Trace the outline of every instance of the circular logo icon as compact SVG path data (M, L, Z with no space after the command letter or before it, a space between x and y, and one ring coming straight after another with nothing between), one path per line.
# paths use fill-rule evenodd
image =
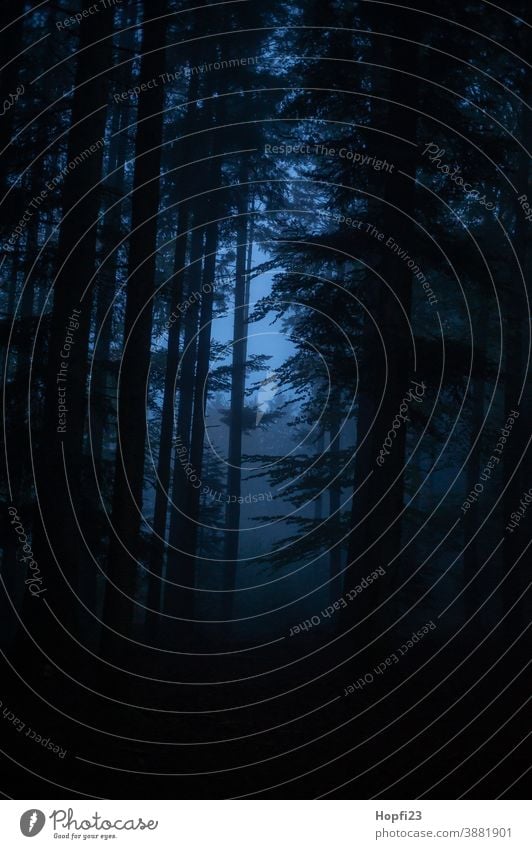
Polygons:
M44 813L37 809L32 809L25 812L20 819L20 828L23 835L27 837L33 837L40 833L45 824L46 818Z

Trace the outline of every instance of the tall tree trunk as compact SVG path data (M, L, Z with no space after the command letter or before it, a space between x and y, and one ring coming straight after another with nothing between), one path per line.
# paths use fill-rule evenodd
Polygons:
M314 520L317 524L321 522L323 515L323 492L319 491L319 494L314 498L313 517ZM323 457L325 450L325 429L320 427L316 442L318 457ZM322 483L317 483L320 488Z
M340 518L341 484L339 478L329 485L329 537L331 544L329 550L329 589L331 602L337 600L341 592L341 580L339 576L342 570L342 547L333 545L340 537ZM340 451L340 431L342 420L340 404L333 400L331 406L333 411L329 436L330 473L333 479L340 470L340 464L338 459Z
M227 482L227 499L224 550L223 595L222 599L223 619L231 619L239 548L240 505L238 500L241 495L241 477L243 414L245 387L245 369L248 327L246 321L247 310L246 297L248 223L247 218L249 193L245 185L247 174L244 169L240 178L241 188L238 197L238 203L235 291L230 413Z
M194 393L194 385L198 337L199 306L202 278L202 259L204 252L204 238L202 205L197 203L193 220L195 228L192 233L190 258L188 272L188 286L184 324L185 332L180 366L179 393L179 405L176 432L172 495L173 504L171 508L166 576L169 582L164 586L164 607L167 614L182 618L170 626L171 631L180 639L189 629L185 620L192 617L194 594L193 588L194 574L190 569L182 570L184 549L183 532L187 487L195 482L191 478L198 475L190 460L190 440ZM189 471L187 476L186 469L187 463Z
M355 490L369 474L367 482L353 498L351 518L352 531L349 539L348 560L344 589L352 589L360 579L379 566L387 569L387 575L366 589L355 607L361 617L373 610L381 597L386 597L395 582L393 577L401 568L397 559L388 570L388 565L400 549L401 535L400 515L403 505L403 473L405 451L406 425L399 429L390 454L382 467L376 466L375 461L413 377L408 319L410 315L412 280L409 268L383 246L380 273L396 295L404 311L399 306L391 291L379 280L371 280L366 302L383 335L388 355L388 373L379 335L370 318L366 318L363 341L364 366L361 375L357 427L357 458L355 474ZM390 65L414 74L405 87L401 73L391 73L389 86L388 123L401 126L401 135L412 141L416 138L416 113L407 106L418 107L415 75L419 69L419 52L408 42L396 40L390 50ZM417 153L407 143L394 148L395 172L384 180L382 193L386 201L396 205L405 213L413 214L415 202L414 182L398 174L400 170L415 178ZM386 239L390 235L405 248L411 243L411 224L405 215L382 203L375 218ZM343 617L346 626L352 625L352 612L348 607ZM381 630L374 617L366 631ZM408 37L422 42L422 36L415 32ZM405 108L393 105L392 101L406 104Z
M200 330L198 340L198 357L196 373L190 451L191 466L197 471L198 480L202 477L203 456L205 437L205 415L208 393L207 381L210 363L212 320L215 277L216 253L218 241L218 223L210 223L206 231L205 258L203 277L203 293L200 317ZM200 487L189 487L185 513L185 532L182 537L186 554L185 559L190 562L188 569L194 569L194 558L197 546L200 497Z
M16 503L21 504L24 500L28 483L26 475L31 466L31 433L28 427L28 415L27 402L31 370L35 370L35 365L31 357L31 351L34 339L34 317L35 283L38 272L37 267L33 268L39 245L39 221L34 216L28 225L24 250L23 279L22 283L23 287L14 324L16 331L15 342L17 351L14 382L8 386L6 394L11 400L11 412L8 420L10 453L12 458L16 458L16 467L17 481L13 480L13 492ZM38 194L43 183L44 170L42 157L36 165L30 184L32 196Z
M505 491L503 502L504 524L510 523L512 512L519 509L529 478L526 473L530 455L530 419L532 403L529 385L527 389L523 336L523 317L527 316L532 295L529 281L526 276L527 261L530 256L530 223L526 220L524 211L516 200L514 234L514 241L525 280L523 281L517 268L513 269L506 286L504 309L506 317L505 328L505 422L515 412L519 413L506 444L503 456L503 476ZM529 579L526 562L527 554L521 555L528 542L525 530L528 515L518 527L504 533L503 562L506 579L503 586L503 597L505 611L511 607L526 587ZM517 611L505 619L505 627L511 634L520 633L529 619L526 602L522 601ZM526 187L530 185L530 163L528 153L521 152L516 183L520 193L526 193ZM519 137L525 145L532 135L532 120L529 109L522 105ZM528 303L525 297L524 286L528 292ZM530 82L526 90L530 94Z
M467 464L466 479L466 492L469 493L480 482L482 447L481 429L484 416L485 388L487 359L486 354L486 331L488 316L488 297L482 290L479 295L479 302L477 316L478 320L474 361L475 375L472 382L471 415L471 443L477 440L472 450ZM478 583L473 579L479 567L479 537L474 535L478 528L479 514L478 502L475 502L463 517L464 545L463 563L464 569L464 582L467 587L464 596L466 618L470 617L478 607Z
M77 604L66 582L76 591L80 563L85 553L73 512L81 504L83 459L83 442L86 401L87 359L92 291L89 285L95 268L96 224L99 208L99 184L102 172L104 134L106 115L106 87L104 73L109 70L113 27L113 9L107 9L82 21L67 151L67 164L82 161L67 172L63 184L63 213L58 242L58 272L55 280L48 352L47 378L43 433L36 461L36 481L38 504L35 513L34 549L46 588L46 599L68 630L77 628ZM57 654L66 639L60 634L58 643L54 638L56 631L44 608L26 593L23 614L30 616L44 647L51 644ZM67 410L65 419L60 414L60 397ZM67 332L74 338L67 343Z
M218 142L215 138L212 150L213 156L209 170L209 184L213 190L205 204L205 217L211 221L206 229L200 316L199 325L195 382L190 441L190 462L197 478L196 482L186 481L184 492L181 541L183 549L181 574L188 576L191 586L196 582L196 553L198 542L199 514L200 510L200 485L203 475L203 461L205 437L205 416L208 393L208 378L210 363L213 307L215 283L216 256L218 243L219 225L217 221L220 207L220 194L217 190L221 179L221 159L218 155ZM189 616L193 613L195 597L192 591L192 603L189 609ZM213 120L220 120L218 110L213 115Z
M110 132L110 150L107 166L107 178L104 183L102 209L102 223L100 227L100 245L99 268L95 283L96 290L95 319L95 340L92 357L88 415L90 435L89 447L96 480L91 476L87 482L87 502L93 516L85 534L93 556L97 558L108 550L108 534L102 534L102 521L100 501L100 492L107 493L108 489L105 485L110 464L104 455L105 438L107 433L114 385L111 366L111 347L113 335L114 299L118 283L119 269L119 244L122 234L122 199L125 193L125 181L124 168L119 166L126 161L127 137L123 130L127 122L125 111L115 107L112 112ZM90 557L82 566L80 576L80 593L90 613L81 612L84 639L90 639L96 649L99 636L92 613L97 613L99 608L98 585L99 574ZM122 74L121 83L126 88L130 78L128 74Z
M150 569L147 600L147 627L152 638L157 633L163 592L161 581L165 544L164 540L166 529L174 421L174 409L179 361L179 345L182 322L180 307L183 301L185 265L188 240L188 228L190 217L190 202L184 201L179 205L174 263L174 277L171 288L172 293L170 302L167 353L157 468L152 542L150 554ZM198 93L198 75L191 75L187 96L188 104L184 125L190 134L195 123L196 101ZM182 177L178 177L180 196L184 199L192 193L192 165ZM183 144L181 159L188 163L192 150L191 141L188 137Z
M102 233L102 255L105 261L105 267L101 268L97 280L95 317L96 323L96 332L100 334L93 356L91 399L91 449L96 471L100 472L108 414L111 386L109 370L113 325L113 299L116 293L118 270L118 245L121 241L123 210L121 200L124 196L125 176L123 164L126 160L127 144L127 135L125 130L129 122L127 112L123 109L114 107L111 124L111 146L108 162L108 176L105 184L108 208L104 210ZM126 65L127 70L120 75L120 84L126 90L131 79L130 65Z
M7 294L7 300L6 311L2 316L2 332L5 343L1 346L1 350L0 354L1 358L1 373L6 384L9 379L9 375L11 371L7 355L7 337L12 325L17 298L19 270L21 265L21 255L18 250L12 253L9 266L6 261L0 266L0 270L6 275L9 267L9 280Z
M167 626L178 643L184 638L191 639L195 630L190 620L194 617L196 571L194 557L197 544L197 527L194 519L199 513L199 486L201 482L203 454L203 435L198 434L198 417L203 407L203 389L199 388L206 379L209 369L213 288L218 226L214 224L205 231L203 225L208 218L215 219L219 203L218 187L221 171L221 160L217 156L218 142L216 136L213 147L205 147L213 156L210 164L193 186L197 196L192 203L194 209L190 259L187 273L188 283L188 297L185 303L183 352L180 366L179 403L175 449L172 494L173 506L171 510L166 575L168 581L164 587L164 610L172 616L179 617ZM220 106L209 100L204 111L204 121L213 122L219 118ZM197 84L191 90L191 101L196 98ZM203 413L201 413L201 428L203 428Z
M179 361L179 346L181 327L181 314L179 308L183 299L183 277L186 255L189 213L187 204L179 208L174 265L174 278L169 313L170 325L168 331L167 354L162 410L154 510L153 531L150 553L150 570L147 601L147 623L150 634L154 636L158 629L162 592L161 579L165 544L164 540L166 528L170 479L170 469L174 423L174 408Z
M103 615L105 624L109 626L102 634L103 646L115 656L120 654L125 642L113 638L113 628L126 637L131 633L134 609L141 524L146 426L145 394L150 362L153 303L156 268L157 226L160 192L161 147L163 138L163 86L156 86L139 94L132 215L124 336L124 346L118 390L118 444L112 514L114 533L111 540ZM153 22L144 15L140 80L146 83L165 72L166 0L152 0L149 14L153 16Z

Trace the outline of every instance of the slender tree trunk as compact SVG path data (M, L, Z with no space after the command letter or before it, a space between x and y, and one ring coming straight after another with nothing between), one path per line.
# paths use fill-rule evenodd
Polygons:
M530 422L532 403L530 389L525 380L525 362L523 338L523 317L527 315L532 294L526 272L530 255L530 223L526 221L524 211L516 200L514 234L516 248L525 280L524 284L517 268L513 268L506 287L504 309L506 317L505 328L505 423L515 412L519 413L506 444L503 456L503 481L506 488L503 500L503 518L505 527L511 520L511 514L519 508L530 477L525 473L530 464ZM528 542L525 527L530 524L528 514L518 527L510 531L504 529L503 572L507 577L503 586L503 601L505 610L509 609L526 587L529 580L527 572L527 554L521 555ZM505 620L505 628L510 634L520 632L530 618L524 600L516 612ZM521 151L516 184L520 192L525 192L529 184L530 166L529 155ZM529 108L522 106L519 136L526 146L532 136L532 121ZM528 289L528 305L523 290L523 285Z
M150 555L150 569L147 602L147 627L152 638L157 633L163 593L161 581L165 544L164 539L166 530L170 479L170 471L174 425L174 409L179 361L179 345L182 322L180 309L183 299L185 265L188 240L188 226L190 218L190 202L183 202L179 207L177 222L177 233L174 263L174 276L169 314L168 348L162 409L156 484L152 541ZM190 132L195 124L194 119L198 89L198 75L191 75L187 98L189 103L184 124ZM192 193L191 175L187 171L180 181L180 196L185 198ZM183 146L182 161L188 162L191 152L190 140L186 139Z
M123 210L119 199L124 196L125 180L123 167L118 167L126 160L127 136L123 131L126 124L126 113L115 108L111 126L111 149L108 164L108 173L114 175L106 181L109 210L105 211L102 238L102 255L106 258L105 265L98 275L97 283L95 316L96 320L96 331L99 335L97 346L94 351L93 360L91 396L91 441L92 454L96 470L100 472L104 442L104 438L108 422L111 385L109 370L113 327L113 299L116 293L118 269L118 245L121 239ZM127 79L123 86L127 88Z
M126 160L127 146L126 133L120 131L126 124L126 112L116 107L112 111L110 149L107 165L107 176L103 189L102 216L103 222L100 227L99 240L100 246L99 269L95 282L96 291L94 344L89 392L89 408L90 450L95 477L104 493L108 490L104 483L107 479L110 462L104 455L105 438L107 433L114 387L111 366L111 345L113 336L114 298L118 283L119 267L119 256L118 245L121 239L123 207L120 201L125 195L125 179L123 167L118 167ZM95 558L105 554L108 548L108 535L102 535L102 518L100 510L100 494L91 475L87 482L87 497L86 502L93 515L86 532L89 548ZM80 594L89 610L94 614L98 612L100 600L98 596L98 572L91 558L86 558L80 566ZM81 620L85 640L90 640L96 649L99 635L92 615L81 610ZM130 78L125 73L121 79L125 89Z
M320 523L323 517L323 493L322 492L314 499L313 516L316 523ZM323 457L325 450L325 430L321 428L317 440L317 451L319 457Z
M342 550L341 546L331 547L340 537L340 516L341 486L340 481L336 480L329 486L329 537L331 546L329 552L330 598L332 603L338 598L341 592L341 580L339 576L343 566L342 561ZM336 412L341 410L340 405L333 402L332 407L333 411L329 439L329 449L331 476L334 477L340 470L339 458L340 448L340 430L342 419L341 413Z
M203 277L203 294L200 317L200 326L192 426L190 456L193 468L197 470L199 481L202 476L203 455L205 438L205 415L208 393L207 381L210 363L212 320L215 277L216 252L218 241L218 223L212 223L207 227L205 249L205 261ZM188 487L184 541L187 560L194 560L197 544L200 497L200 487ZM192 562L188 568L194 567Z
M188 271L188 295L184 320L185 331L179 383L180 389L173 476L173 507L171 511L166 575L169 581L164 588L164 608L167 613L182 618L168 625L179 643L184 638L192 638L194 627L190 621L194 616L196 570L195 565L195 552L197 544L197 517L199 513L199 488L201 484L203 453L203 434L199 434L198 427L203 428L203 385L208 373L210 358L210 344L213 290L218 226L214 224L205 231L202 226L207 218L215 220L219 202L217 190L221 172L221 160L215 155L200 182L193 185L197 194L212 187L214 193L200 196L194 200L194 228L191 239L191 253ZM217 121L220 108L210 101L205 112L208 121ZM211 152L216 155L219 143L215 139ZM198 90L196 86L190 90L194 100Z
M192 619L194 594L193 590L194 574L190 569L182 570L184 546L183 533L187 487L194 484L198 471L192 467L190 456L190 438L193 406L199 308L202 277L202 260L204 249L204 232L202 226L201 205L197 205L194 217L194 226L191 241L191 253L188 271L188 295L184 320L185 332L180 366L179 393L179 406L176 433L172 496L173 505L170 516L169 541L166 576L169 582L164 587L164 606L167 613L185 619ZM190 629L185 621L171 624L171 629L180 639Z
M486 329L488 317L487 307L488 301L487 297L482 291L479 296L477 341L475 352L475 376L472 382L471 415L471 442L475 441L481 432L484 415L485 389L485 378L487 362L486 351ZM479 524L479 507L476 501L463 517L464 545L463 563L464 569L464 581L466 585L471 582L464 595L466 618L472 615L478 607L478 582L473 579L479 567L479 538L474 536ZM481 436L472 450L467 464L466 481L466 490L468 494L480 482L482 447Z
M349 538L348 568L345 574L344 589L352 589L360 579L381 565L387 570L386 576L364 591L356 608L358 615L363 617L374 609L380 598L385 598L395 583L394 577L402 565L396 560L388 566L401 547L401 520L397 518L402 510L404 488L402 471L405 455L406 425L399 429L390 454L381 468L375 461L413 377L420 381L420 374L413 375L407 320L410 316L412 279L409 268L383 247L380 274L391 286L404 310L404 315L392 294L381 280L371 280L367 298L367 304L383 335L387 351L391 353L386 366L380 338L371 320L366 318L362 347L364 362L361 378L357 425L357 460L355 474L355 490L370 475L362 489L353 498L351 520L353 530ZM384 179L383 193L385 199L412 216L415 206L414 182L398 174L400 169L415 178L417 153L409 145L404 144L394 148L395 172ZM405 88L401 74L393 73L390 78L389 121L401 121L401 135L415 141L417 123L415 111L391 105L391 101L417 106L417 87L413 76ZM379 229L406 248L411 241L411 223L399 212L384 204L379 206ZM415 74L419 68L419 54L410 43L396 41L391 48L390 65ZM343 616L345 625L350 627L353 612L348 609ZM381 629L374 618L366 627L368 631ZM409 36L421 42L419 32Z
M118 390L118 444L112 514L114 532L111 541L103 615L105 623L125 636L131 634L136 586L144 475L144 460L146 433L145 393L150 361L153 302L156 268L157 226L160 192L161 145L163 138L163 86L156 86L139 94L132 217L123 355ZM164 72L165 59L164 48L166 36L166 0L152 0L149 13L153 20L144 19L141 70L141 80L148 82ZM102 635L104 647L114 655L121 653L124 643L113 638L111 630L105 629Z
M10 267L6 261L1 268L5 274L9 267L9 281L7 295L7 302L6 311L2 318L2 331L5 336L5 343L1 347L1 372L6 383L8 382L9 374L4 371L8 369L7 348L7 335L11 327L15 311L15 307L17 300L18 280L19 270L21 263L21 257L18 250L11 254Z
M244 399L245 389L245 365L248 327L246 323L247 305L245 301L247 269L247 242L248 224L246 214L248 210L248 194L243 186L238 200L237 241L232 371L227 482L227 490L226 527L224 549L223 600L223 619L231 619L239 546L240 505L238 501L241 494L241 467ZM242 174L240 182L244 185L248 175Z
M216 256L218 243L219 225L217 221L220 204L220 196L216 189L219 185L221 177L221 158L214 156L209 171L209 182L214 190L206 204L205 215L211 222L206 229L201 304L199 323L198 345L190 444L190 461L197 478L196 483L186 485L182 524L183 556L183 572L188 575L196 574L196 562L195 558L198 541L198 534L201 482L203 474L203 460L205 437L205 415L208 393L208 378L210 363L213 307L215 284ZM213 154L218 153L218 145L216 140L213 147Z
M39 224L37 219L33 217L28 226L24 251L24 264L23 287L15 319L17 356L13 383L8 385L6 395L11 401L11 411L8 421L10 435L8 441L11 457L16 459L16 478L12 481L16 504L20 504L25 500L27 485L26 475L31 466L31 434L28 428L28 397L30 373L35 366L31 358L31 350L34 339L34 312L36 269L31 270L39 248ZM38 162L30 184L33 197L38 193L43 183L44 170L42 157Z
M152 637L157 633L162 594L161 577L165 544L164 539L166 527L170 478L170 469L174 423L174 408L179 361L179 345L181 326L181 314L179 308L183 299L183 271L186 259L188 210L187 205L179 209L178 220L178 236L176 243L174 266L175 279L169 313L168 348L166 365L157 468L157 475L154 510L153 531L150 556L150 571L147 602L148 610L156 612L147 614L148 629Z

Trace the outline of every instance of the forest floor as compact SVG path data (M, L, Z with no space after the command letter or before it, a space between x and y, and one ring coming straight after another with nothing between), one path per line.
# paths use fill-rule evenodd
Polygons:
M490 672L489 652L454 671L464 658L447 654L440 662L431 662L435 648L427 643L360 689L346 695L346 686L371 671L383 655L342 663L338 643L327 649L307 634L298 641L280 643L261 650L197 658L169 654L155 669L149 655L128 659L126 666L140 676L162 679L171 683L150 683L142 677L115 673L102 680L100 664L89 658L72 658L72 674L81 684L66 687L64 675L47 666L32 670L25 683L8 669L3 676L3 705L40 734L68 751L62 759L5 721L1 724L5 767L11 777L10 790L20 798L76 797L119 798L313 798L327 793L333 798L459 798L494 798L527 769L524 745L526 710L522 708L522 680L501 686L501 669L496 665ZM519 650L505 656L503 681L510 682L523 666ZM524 778L509 791L509 799L524 793Z

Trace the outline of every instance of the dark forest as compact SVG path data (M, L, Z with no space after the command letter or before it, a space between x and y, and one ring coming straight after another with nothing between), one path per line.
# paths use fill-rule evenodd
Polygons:
M530 463L530 235L532 226L529 8L524 0L392 3L381 0L57 0L2 0L0 32L0 219L2 419L0 622L1 796L18 799L355 799L512 799L524 796L528 769L532 483Z

